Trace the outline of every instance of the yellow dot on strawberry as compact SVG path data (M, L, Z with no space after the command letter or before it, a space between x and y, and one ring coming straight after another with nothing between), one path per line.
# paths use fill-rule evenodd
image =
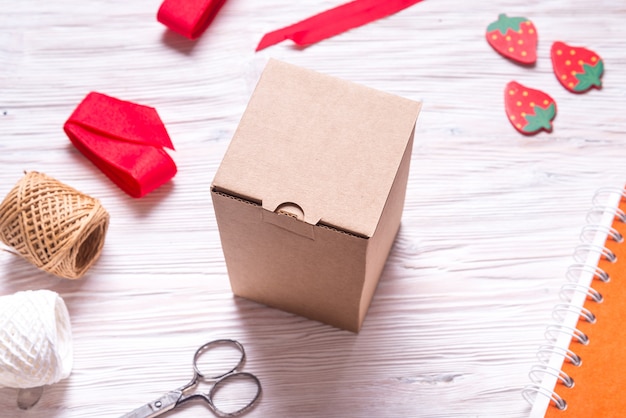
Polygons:
M532 34L534 34L534 30L533 29L529 29L529 33Z
M573 49L569 51L570 55L575 55L576 53L577 52Z
M523 91L522 94L524 96L528 96L528 92L527 91Z
M549 100L545 99L544 98L543 103L544 105L548 105L549 104Z
M531 106L529 107L535 107L535 103L533 102L532 101L529 105Z
M570 60L566 60L565 63L565 65L569 66L570 64L571 66L571 61Z
M522 128L521 124L517 123L519 124L516 124L517 128L521 129Z
M574 83L572 82L570 82L569 84L568 82L568 86L572 88L574 87Z
M597 61L597 57L595 56L594 55L591 59L592 62L596 62Z
M514 52L514 48L513 47L509 47L508 50L510 52Z
M511 41L511 37L510 36L506 36L505 40L506 38L506 41Z
M558 55L562 55L563 54L562 50L557 50L556 53Z
M517 101L519 102L516 102L516 104L518 107L522 106L522 102L521 101Z
M497 40L498 38L497 34L493 34L492 36L492 40Z
M561 75L561 79L564 80L568 79L567 78L567 76L568 75L565 74Z
M527 52L526 51L522 51L521 54L523 56L527 56Z
M529 21L527 21L523 23L527 26L530 26L531 24L531 22Z
M522 45L524 43L523 40L520 39L520 41L519 39L517 43L520 45Z
M510 120L514 121L516 119L514 115L511 115L510 118Z
M572 71L571 74L573 76L575 76L577 74L576 71Z
M519 34L523 34L523 30L521 29L519 29L518 32Z
M515 90L509 90L509 93L510 95L514 95L515 94Z
M525 111L524 113L523 111L521 114L522 117L525 117L526 115Z
M583 60L579 60L578 63L578 64L582 66L584 63L584 61Z

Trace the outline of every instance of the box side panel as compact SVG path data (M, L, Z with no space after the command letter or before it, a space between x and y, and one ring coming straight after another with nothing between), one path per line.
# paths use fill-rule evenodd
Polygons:
M373 296L399 228L404 205L415 129L413 130L399 166L379 223L373 237L369 241L367 253L366 273L360 307L359 322L361 326L369 307Z
M365 259L368 240L324 227L313 227L313 234L301 233L285 222L302 222L285 215L269 212L258 206L213 190L212 195L219 231L232 289L235 294L267 305L341 328L357 332L359 325L360 302L365 273ZM267 221L273 216L282 218L278 220Z

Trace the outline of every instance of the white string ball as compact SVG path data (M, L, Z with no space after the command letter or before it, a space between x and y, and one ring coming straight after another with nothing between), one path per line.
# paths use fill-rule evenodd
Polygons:
M11 295L0 296L0 387L23 388L31 388L55 383L70 376L73 362L73 348L69 313L63 300L57 293L47 290L20 291Z

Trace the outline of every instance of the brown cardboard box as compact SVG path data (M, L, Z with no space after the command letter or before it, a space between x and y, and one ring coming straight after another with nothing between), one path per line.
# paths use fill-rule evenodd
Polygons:
M261 303L355 332L360 329L399 227L405 196L415 125L420 108L420 103L270 59L259 81L212 184L212 197L231 285L235 294Z

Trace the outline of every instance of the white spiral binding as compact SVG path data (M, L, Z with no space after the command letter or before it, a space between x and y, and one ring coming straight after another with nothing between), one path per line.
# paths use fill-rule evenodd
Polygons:
M557 342L559 333L564 333L572 338L576 338L578 342L584 345L588 345L589 339L587 335L576 328L567 326L562 324L552 324L547 327L545 334L547 340L555 343Z
M576 263L569 266L566 275L567 281L574 283L578 283L581 273L590 273L598 279L604 282L609 282L609 275L600 268L596 266L592 267L588 265ZM578 276L575 276L575 272L578 272Z
M602 206L607 200L616 195L618 195L622 197L626 197L626 193L624 189L613 187L607 187L605 188L601 188L596 191L592 200L592 203L594 207ZM626 222L626 220L622 221Z
M549 374L555 377L560 381L568 388L572 388L575 384L573 379L571 377L561 370L544 364L538 364L534 365L529 374L530 379L536 384L540 384L543 377L535 377L539 374Z
M560 410L564 410L567 408L567 404L565 400L559 396L556 392L549 390L544 387L540 385L528 385L522 390L522 394L525 399L532 405L535 401L535 396L538 394L542 395L546 397L553 402L556 407Z
M561 322L566 318L562 314L563 312L567 313L572 312L583 318L586 321L592 324L596 323L596 318L594 314L588 309L584 307L576 307L567 303L559 304L554 307L552 314L554 319Z
M561 287L560 291L560 295L561 299L568 300L567 298L568 291L584 293L592 300L597 303L603 302L603 298L602 294L593 288L589 286L577 283L566 283ZM571 297L568 299L571 300Z
M624 241L624 237L614 228L596 224L589 224L582 228L580 236L581 241L586 242L590 242L594 239L589 239L589 235L594 236L599 232L602 232L612 239L618 243L622 243Z
M541 346L538 350L537 356L541 363L547 363L552 355L558 354L563 357L571 363L576 366L580 366L582 363L582 359L578 355L568 348L559 347L551 344Z
M626 197L624 189L600 189L594 196L593 201L594 207L588 212L587 219L588 223L580 233L581 244L575 249L573 258L577 262L569 267L566 275L567 281L561 288L559 295L564 302L555 306L552 314L557 323L549 325L546 329L546 339L549 343L540 347L537 353L539 364L534 365L529 373L529 378L533 383L522 390L523 397L532 405L536 402L536 395L543 396L561 411L568 407L565 398L556 393L556 389L549 389L541 383L543 378L548 375L568 388L573 387L575 380L560 369L549 364L551 359L558 356L562 362L567 361L575 366L581 366L583 359L567 347L557 346L557 342L564 333L570 341L573 338L585 345L589 343L588 336L576 328L563 324L568 313L591 323L595 323L595 315L587 308L571 303L576 295L584 294L584 298L597 303L603 303L603 297L591 284L579 283L579 278L587 274L592 280L610 281L609 275L594 263L589 263L587 257L592 253L613 263L617 261L616 255L603 244L594 243L590 235L595 237L599 234L618 243L624 243L624 237L615 228L600 223L600 217L603 221L616 219L626 224L626 213L616 206L604 206L599 203L601 195L611 195L618 200Z
M607 213L611 214L622 222L626 222L626 213L619 208L615 207L605 206L595 206L588 212L587 217L587 223L592 225L597 223L600 217Z
M585 259L589 252L596 252L609 261L609 262L614 263L617 261L616 256L612 251L605 247L592 244L588 244L580 244L576 249L574 253L574 259L578 262L584 262Z

